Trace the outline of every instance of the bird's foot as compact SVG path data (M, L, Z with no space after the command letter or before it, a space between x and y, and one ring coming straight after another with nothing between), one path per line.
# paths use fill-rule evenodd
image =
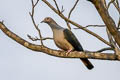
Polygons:
M73 50L71 49L66 52L66 56L70 55L68 54Z

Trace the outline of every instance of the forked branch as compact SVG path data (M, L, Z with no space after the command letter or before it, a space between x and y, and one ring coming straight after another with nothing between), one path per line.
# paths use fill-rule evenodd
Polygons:
M111 16L110 16L108 11L104 6L104 5L101 0L90 0L94 5L96 8L101 17L105 24L110 33L113 37L118 46L120 47L120 32L118 31L115 23Z
M37 24L36 23L34 19L34 10L37 5L39 1L39 0L36 1L36 3L33 2L33 0L31 0L32 6L32 12L31 13L29 12L30 15L33 23L34 25L34 26L38 32L40 39L41 44L43 45L42 37L40 29L39 29Z

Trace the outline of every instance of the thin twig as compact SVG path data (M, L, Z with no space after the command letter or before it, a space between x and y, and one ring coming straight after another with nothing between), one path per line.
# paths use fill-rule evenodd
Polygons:
M113 51L114 49L110 47L108 47L106 48L101 49L99 50L94 52L101 52L111 50Z
M117 2L116 4L114 0L113 4L116 8L120 15L120 10L119 5Z
M106 29L106 30L108 37L110 43L113 48L117 47L116 46L115 42L114 41L112 36L107 28Z
M71 9L68 16L68 19L70 19L71 13L72 13L76 6L79 1L80 0L76 0L75 4L74 5Z
M120 1L116 0L116 5L117 3L118 8L120 8L119 2Z
M53 40L53 38L48 37L40 39L36 37L34 38L29 35L27 35L29 39L31 39L33 41L44 40Z
M76 0L75 4L74 5L71 9L68 15L68 19L70 19L70 17L77 4L79 0ZM70 25L68 21L66 21L68 27L71 31L71 29Z
M61 13L61 12L56 1L57 0L53 0L56 6L59 13L60 15Z
M69 30L71 30L71 29L70 25L68 21L66 21L66 25L67 24Z
M120 15L119 18L117 29L119 30L120 26Z
M119 13L120 15L120 11L119 2L116 0L111 0L108 4L107 11L112 3L113 4Z
M115 55L120 55L120 50L117 45L113 38L108 29L106 29L108 36L108 38L110 42L113 47L111 48L115 48L114 49L115 54L114 52Z
M29 12L30 15L35 28L36 28L37 32L38 31L40 39L42 40L40 40L41 44L42 45L43 45L42 38L42 37L39 27L38 29L38 25L36 25L34 18L34 9L38 3L39 1L40 0L36 0L38 1L34 4L33 0L31 0L32 6L32 13Z
M107 9L108 10L110 6L115 0L111 0L108 4Z
M63 7L63 6L62 4L61 13L63 13L65 11Z
M99 28L104 27L105 27L105 25L88 25L83 28L94 27L101 27ZM79 28L73 28L76 29L81 29Z
M105 27L105 25L88 25L85 27Z

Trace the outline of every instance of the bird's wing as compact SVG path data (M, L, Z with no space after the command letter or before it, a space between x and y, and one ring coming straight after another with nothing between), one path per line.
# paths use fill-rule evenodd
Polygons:
M75 48L75 50L79 51L83 51L83 49L81 45L75 36L70 30L66 29L64 29L63 33L64 31L64 36L67 41Z
M64 33L65 39L73 46L75 50L79 51L83 51L83 49L81 45L75 36L70 30L66 29L65 28ZM81 58L81 59L84 64L88 69L92 69L94 67L90 61L86 58Z

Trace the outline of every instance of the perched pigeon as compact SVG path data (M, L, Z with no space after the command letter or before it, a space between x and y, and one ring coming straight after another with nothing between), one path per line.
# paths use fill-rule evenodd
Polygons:
M66 53L68 53L74 50L79 51L84 51L81 45L73 33L69 30L62 27L55 22L52 18L48 17L47 17L41 22L47 23L51 28L53 32L53 36L55 44L60 48L66 51L69 51ZM87 58L81 58L81 59L84 64L88 69L92 69L94 67L91 63Z

